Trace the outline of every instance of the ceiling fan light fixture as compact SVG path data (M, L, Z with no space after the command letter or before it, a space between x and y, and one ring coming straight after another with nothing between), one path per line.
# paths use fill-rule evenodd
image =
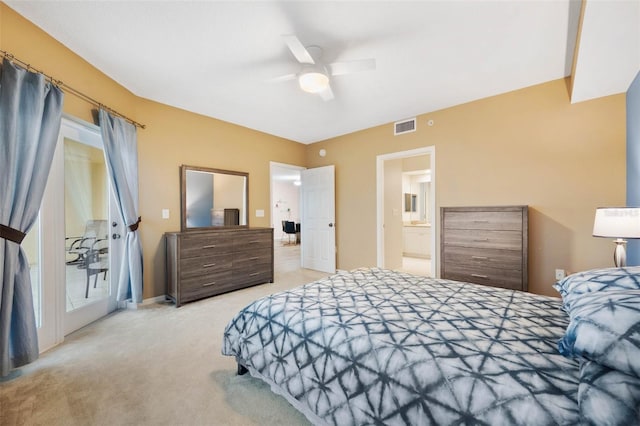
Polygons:
M324 73L317 71L309 71L301 74L298 79L300 88L304 91L310 93L317 93L321 92L325 90L329 87L329 80L328 76Z

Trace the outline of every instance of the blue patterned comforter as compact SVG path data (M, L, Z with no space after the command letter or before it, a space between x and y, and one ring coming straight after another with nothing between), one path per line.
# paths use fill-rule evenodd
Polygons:
M577 400L579 368L578 361L558 354L557 344L568 324L567 315L561 309L561 300L522 292L429 278L379 269L359 269L348 273L341 273L297 288L257 300L238 313L224 331L223 354L233 356L255 376L269 383L274 391L283 395L315 424L350 425L376 424L447 425L529 425L576 424L579 420Z

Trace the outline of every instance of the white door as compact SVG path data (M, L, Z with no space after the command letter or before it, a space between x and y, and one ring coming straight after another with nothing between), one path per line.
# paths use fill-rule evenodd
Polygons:
M105 315L116 309L116 288L122 248L122 224L113 198L104 157L101 134L98 127L82 121L64 117L41 209L39 226L40 254L39 276L34 284L34 300L37 294L36 315L39 320L39 338L41 351L61 342L64 336Z
M301 245L302 267L329 273L334 273L336 269L335 220L335 170L334 165L301 170Z
M384 216L383 220L384 226L384 268L391 269L402 269L403 265L403 221L402 202L403 193L402 186L402 173L403 159L397 159L395 160L387 160L384 164L384 189L383 212Z

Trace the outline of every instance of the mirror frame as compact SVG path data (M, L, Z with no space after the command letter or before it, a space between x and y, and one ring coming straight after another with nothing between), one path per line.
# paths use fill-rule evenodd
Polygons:
M180 181L181 229L182 232L230 228L245 228L249 227L249 173L229 170L187 165L180 165ZM186 218L186 177L187 171L193 171L214 173L241 176L245 177L245 187L246 209L244 213L246 225L222 225L214 226L192 227L187 227Z

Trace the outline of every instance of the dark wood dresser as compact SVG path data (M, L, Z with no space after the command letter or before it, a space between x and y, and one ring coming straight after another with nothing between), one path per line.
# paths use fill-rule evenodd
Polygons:
M165 234L166 250L167 296L175 302L177 307L184 303L251 286L274 281L273 247L273 228L240 228L224 228L202 231L172 232Z
M527 291L528 283L528 206L505 206L491 207L441 207L441 278Z

